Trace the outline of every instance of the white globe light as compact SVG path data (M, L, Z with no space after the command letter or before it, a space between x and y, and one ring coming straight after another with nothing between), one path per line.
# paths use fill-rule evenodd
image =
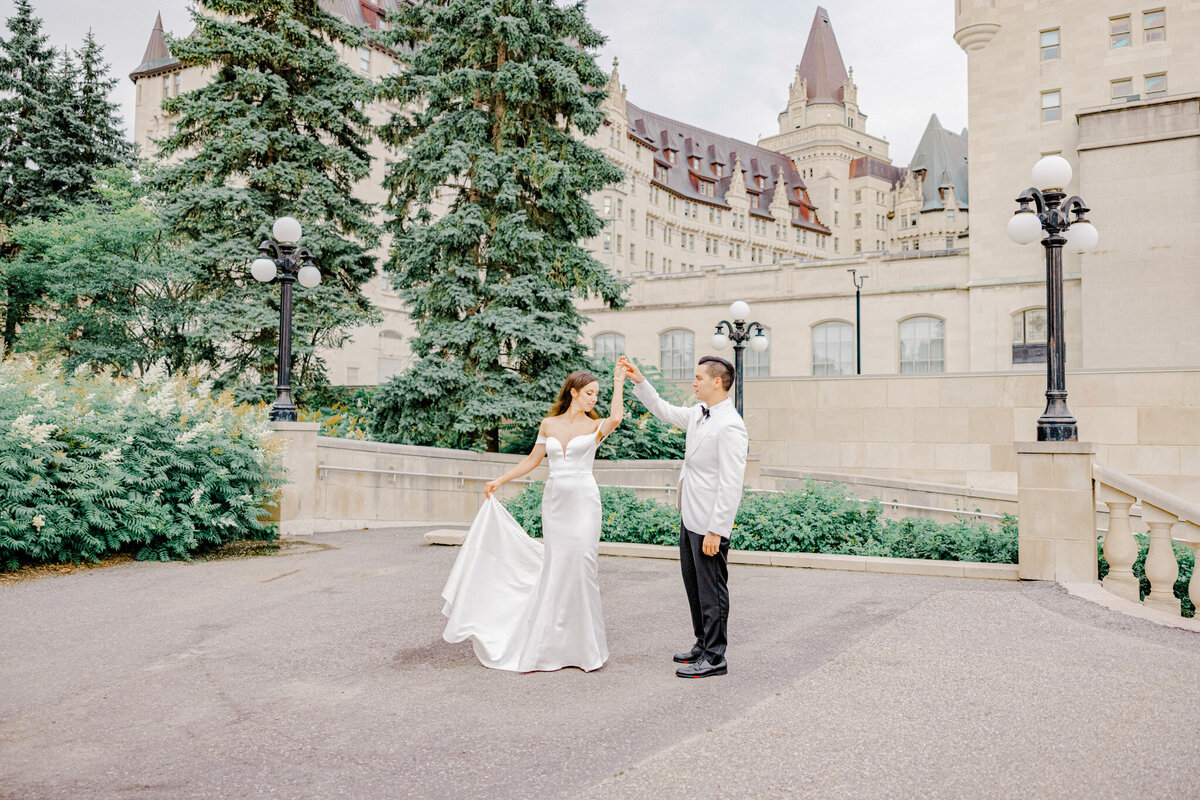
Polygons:
M321 276L319 270L313 266L302 266L298 272L298 279L301 285L307 288L313 288L320 284L321 280Z
M1070 163L1060 155L1051 155L1042 158L1033 166L1032 175L1034 187L1041 189L1062 189L1070 183L1073 173Z
M718 332L713 334L711 341L713 349L720 351L729 345L729 338L723 333Z
M294 243L300 240L302 233L302 229L300 223L294 218L287 215L276 220L273 226L273 236L276 241L283 243Z
M767 336L761 332L750 339L750 347L753 351L761 353L768 349L769 343Z
M749 315L749 307L747 303L739 300L732 303L730 307L730 313L734 321L745 320Z
M1043 236L1041 222L1036 214L1031 211L1014 213L1007 224L1007 231L1011 240L1018 244L1029 244L1039 240Z
M1091 222L1074 222L1066 232L1066 245L1072 252L1081 254L1091 251L1096 247L1099 237L1098 231Z
M269 258L261 257L252 262L251 267L251 273L255 280L264 283L269 283L276 277L277 271L275 263Z

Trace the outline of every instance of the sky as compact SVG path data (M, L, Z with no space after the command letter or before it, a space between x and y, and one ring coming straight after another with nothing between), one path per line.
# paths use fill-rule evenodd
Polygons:
M590 0L587 13L595 26L609 39L597 56L606 72L616 55L628 100L649 111L749 142L778 132L777 115L786 105L788 87L803 51L818 3L807 0ZM936 113L944 127L958 132L966 126L966 57L953 40L953 0L823 0L846 65L853 68L860 109L867 114L867 132L889 139L892 162L907 165L931 114ZM53 46L77 48L89 28L93 30L119 80L113 94L132 132L134 89L126 75L140 63L157 13L162 12L165 30L183 36L192 29L186 0L32 0ZM14 0L0 0L0 19L13 14Z

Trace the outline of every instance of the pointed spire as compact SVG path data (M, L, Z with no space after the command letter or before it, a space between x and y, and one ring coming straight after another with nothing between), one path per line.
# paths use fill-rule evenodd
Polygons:
M141 63L129 76L134 81L145 74L176 63L167 46L165 40L161 12L159 12Z
M797 74L805 79L807 84L807 96L810 101L844 103L845 85L849 77L832 29L828 13L824 7L817 7L809 36Z

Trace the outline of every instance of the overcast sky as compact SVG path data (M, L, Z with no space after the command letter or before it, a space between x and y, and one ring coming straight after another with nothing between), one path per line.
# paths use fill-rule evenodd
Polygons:
M750 142L777 132L777 115L786 105L788 87L802 54L817 4L806 0L589 0L589 16L609 40L600 53L601 66L609 70L614 55L620 59L621 80L628 88L628 99L646 110ZM953 40L953 0L824 0L844 61L853 68L860 107L868 116L867 132L889 139L893 162L906 166L932 112L946 128L957 131L966 126L966 59ZM182 36L192 29L186 0L33 0L35 10L55 46L77 47L88 28L93 29L119 81L114 93L131 131L134 90L126 75L140 63L157 13L161 10L166 30ZM0 16L6 19L13 14L14 0L0 0Z

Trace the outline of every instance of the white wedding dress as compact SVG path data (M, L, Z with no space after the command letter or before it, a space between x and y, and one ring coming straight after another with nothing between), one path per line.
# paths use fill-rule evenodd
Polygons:
M520 672L555 670L572 665L588 671L600 668L608 658L597 571L602 508L592 466L599 439L599 432L577 436L564 445L559 439L538 437L538 443L546 444L550 467L542 502L543 540L531 539L495 496L484 502L467 535L443 589L444 613L449 619L442 637L452 644L470 639L479 661L487 667Z

